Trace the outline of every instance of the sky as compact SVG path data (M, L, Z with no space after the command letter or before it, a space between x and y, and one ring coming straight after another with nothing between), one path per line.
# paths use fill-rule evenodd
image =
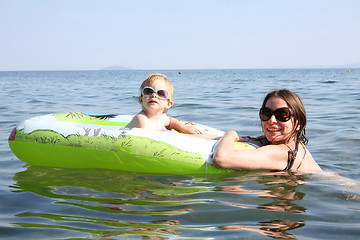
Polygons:
M360 65L360 1L356 0L200 0L79 0L50 1L46 0L0 0L0 71L57 70L96 70L111 66L121 66L134 69L225 69L322 67L345 66L355 64Z

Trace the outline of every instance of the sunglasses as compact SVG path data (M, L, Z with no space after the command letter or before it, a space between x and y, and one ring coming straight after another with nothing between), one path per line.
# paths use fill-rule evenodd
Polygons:
M291 109L287 107L279 108L274 111L266 107L262 107L259 112L260 119L263 121L267 121L274 115L276 119L282 122L285 122L291 119L291 118L294 114L292 113Z
M146 96L150 96L154 93L156 93L157 96L161 99L166 100L170 98L170 95L168 91L164 90L157 90L157 91L151 87L147 86L143 88L141 92L142 94L142 95Z

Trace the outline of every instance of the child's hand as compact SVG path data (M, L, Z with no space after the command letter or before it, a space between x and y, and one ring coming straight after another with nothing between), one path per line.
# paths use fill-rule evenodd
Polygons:
M177 120L177 119L171 117L170 119L170 123L168 127L168 129L175 129L185 134L202 134L202 132L194 126L195 124L191 122L181 120Z
M185 129L184 129L183 133L188 134L202 134L202 132L198 129L195 127L191 125L186 125Z

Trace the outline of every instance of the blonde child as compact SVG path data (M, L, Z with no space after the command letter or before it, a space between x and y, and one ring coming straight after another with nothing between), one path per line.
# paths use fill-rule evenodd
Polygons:
M170 117L166 115L167 110L173 105L173 86L169 80L164 75L159 73L155 73L146 78L141 85L139 90L140 90L139 102L142 106L142 110L138 113L126 127L129 128L144 128L156 130L169 130L174 129L182 132L188 134L202 134L198 129L191 125L185 124L187 122L180 121L174 118Z

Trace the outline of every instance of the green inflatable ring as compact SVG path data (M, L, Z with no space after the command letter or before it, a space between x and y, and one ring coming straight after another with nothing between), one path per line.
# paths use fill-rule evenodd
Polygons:
M133 116L125 115L103 114L95 114L79 112L65 112L45 115L31 118L20 123L11 133L9 139L10 148L19 159L30 165L70 168L97 168L146 173L179 174L218 174L232 172L226 169L221 169L211 164L211 152L216 141L207 139L199 138L179 133L134 128L130 129L124 128ZM220 135L224 132L201 124L194 124L202 133ZM245 143L235 143L237 148L245 148L256 149L252 145Z

